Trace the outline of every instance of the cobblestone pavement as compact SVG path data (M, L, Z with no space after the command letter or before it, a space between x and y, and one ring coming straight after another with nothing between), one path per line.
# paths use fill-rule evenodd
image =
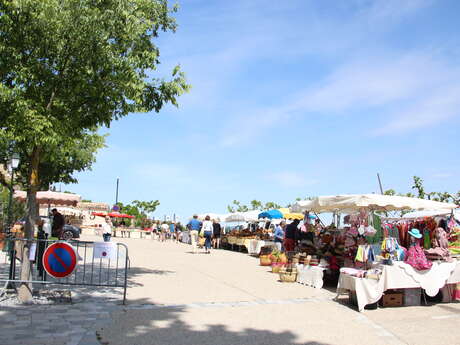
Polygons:
M2 305L0 308L0 330L1 338L0 343L3 345L101 345L97 338L96 331L111 321L110 313L115 310L121 308L119 302L108 300L99 300L83 300L70 304L39 304L25 305L13 304L6 306Z

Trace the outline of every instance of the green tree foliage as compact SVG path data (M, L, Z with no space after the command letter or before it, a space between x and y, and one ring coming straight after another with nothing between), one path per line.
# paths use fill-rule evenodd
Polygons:
M130 204L124 205L120 202L116 204L120 207L121 212L130 215L134 216L134 222L135 226L140 227L148 227L151 223L151 222L148 216L149 213L153 213L160 204L159 200L149 201L141 201L135 200Z
M265 204L263 208L264 210L277 209L281 208L281 205L278 204L274 202L269 202L265 203Z
M260 210L262 209L262 205L263 205L261 201L257 200L253 200L250 202L251 206L251 210Z
M413 184L411 188L417 191L417 196L412 193L398 193L393 189L386 190L384 193L386 195L394 195L411 197L415 197L437 201L442 202L451 202L456 204L460 206L460 191L455 194L453 194L446 192L426 192L423 184L423 180L417 176L413 176Z
M1 184L0 187L0 230L7 222L7 218L9 198L9 189ZM25 216L25 212L24 203L17 201L13 199L12 204L12 219L19 219Z
M59 141L59 145L53 146L42 147L42 158L39 163L38 169L39 181L39 189L46 190L54 183L64 183L66 184L78 182L74 176L75 173L91 169L92 164L96 161L96 155L97 151L105 146L105 136L98 135L97 133L87 133L78 138L64 137ZM27 188L27 180L28 172L31 168L27 156L27 148L22 143L18 143L16 148L20 155L20 165L17 171L16 183Z
M57 148L65 136L81 140L102 125L110 126L110 122L134 112L160 111L165 103L177 104L177 97L189 88L179 67L174 68L170 80L159 79L152 73L160 62L159 49L154 42L161 31L175 31L176 23L171 14L176 11L175 7L169 9L167 0L109 0L105 1L83 0L30 0L14 1L0 1L0 137L8 141L14 140L24 156L23 164L29 165L25 181L28 199L27 206L26 237L31 238L36 209L36 192L43 183L40 174L40 164L48 160L47 147ZM31 298L30 288L23 285L20 290L20 298L24 301ZM30 274L30 267L23 264L21 276L25 281ZM23 253L26 262L29 251L26 247Z
M228 212L232 213L237 212L246 212L250 210L261 210L278 209L282 207L278 204L274 202L266 202L265 204L262 202L257 200L253 200L250 202L250 206L245 205L240 202L236 200L233 200L232 204L228 205L227 208Z
M418 198L424 199L426 195L423 185L423 181L420 177L416 176L413 176L413 184L412 189L416 190L418 194Z

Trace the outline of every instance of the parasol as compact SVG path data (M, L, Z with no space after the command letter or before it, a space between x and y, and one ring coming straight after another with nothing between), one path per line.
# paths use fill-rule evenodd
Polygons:
M81 201L81 197L76 194L65 193L61 192L45 191L40 191L36 193L36 199L39 204L56 205L71 206L75 206ZM14 191L14 198L19 200L25 202L27 198L27 193L24 191Z

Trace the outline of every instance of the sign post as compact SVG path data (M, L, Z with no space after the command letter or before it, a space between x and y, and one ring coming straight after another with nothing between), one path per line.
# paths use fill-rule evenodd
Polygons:
M47 247L43 255L43 266L46 272L51 276L55 278L65 278L73 273L77 265L77 255L75 249L69 244L65 242L57 242Z

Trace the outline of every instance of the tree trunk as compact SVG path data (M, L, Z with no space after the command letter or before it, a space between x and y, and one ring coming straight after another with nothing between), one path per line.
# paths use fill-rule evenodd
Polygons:
M29 174L29 184L27 192L27 199L25 231L25 239L33 240L35 222L38 216L38 211L36 199L36 194L38 190L39 184L38 170L40 157L40 149L36 146L33 150L31 158L31 166ZM26 242L22 253L21 276L21 280L30 280L31 276L31 263L29 260L30 242ZM32 283L21 283L18 295L19 300L23 303L28 303L32 301Z

